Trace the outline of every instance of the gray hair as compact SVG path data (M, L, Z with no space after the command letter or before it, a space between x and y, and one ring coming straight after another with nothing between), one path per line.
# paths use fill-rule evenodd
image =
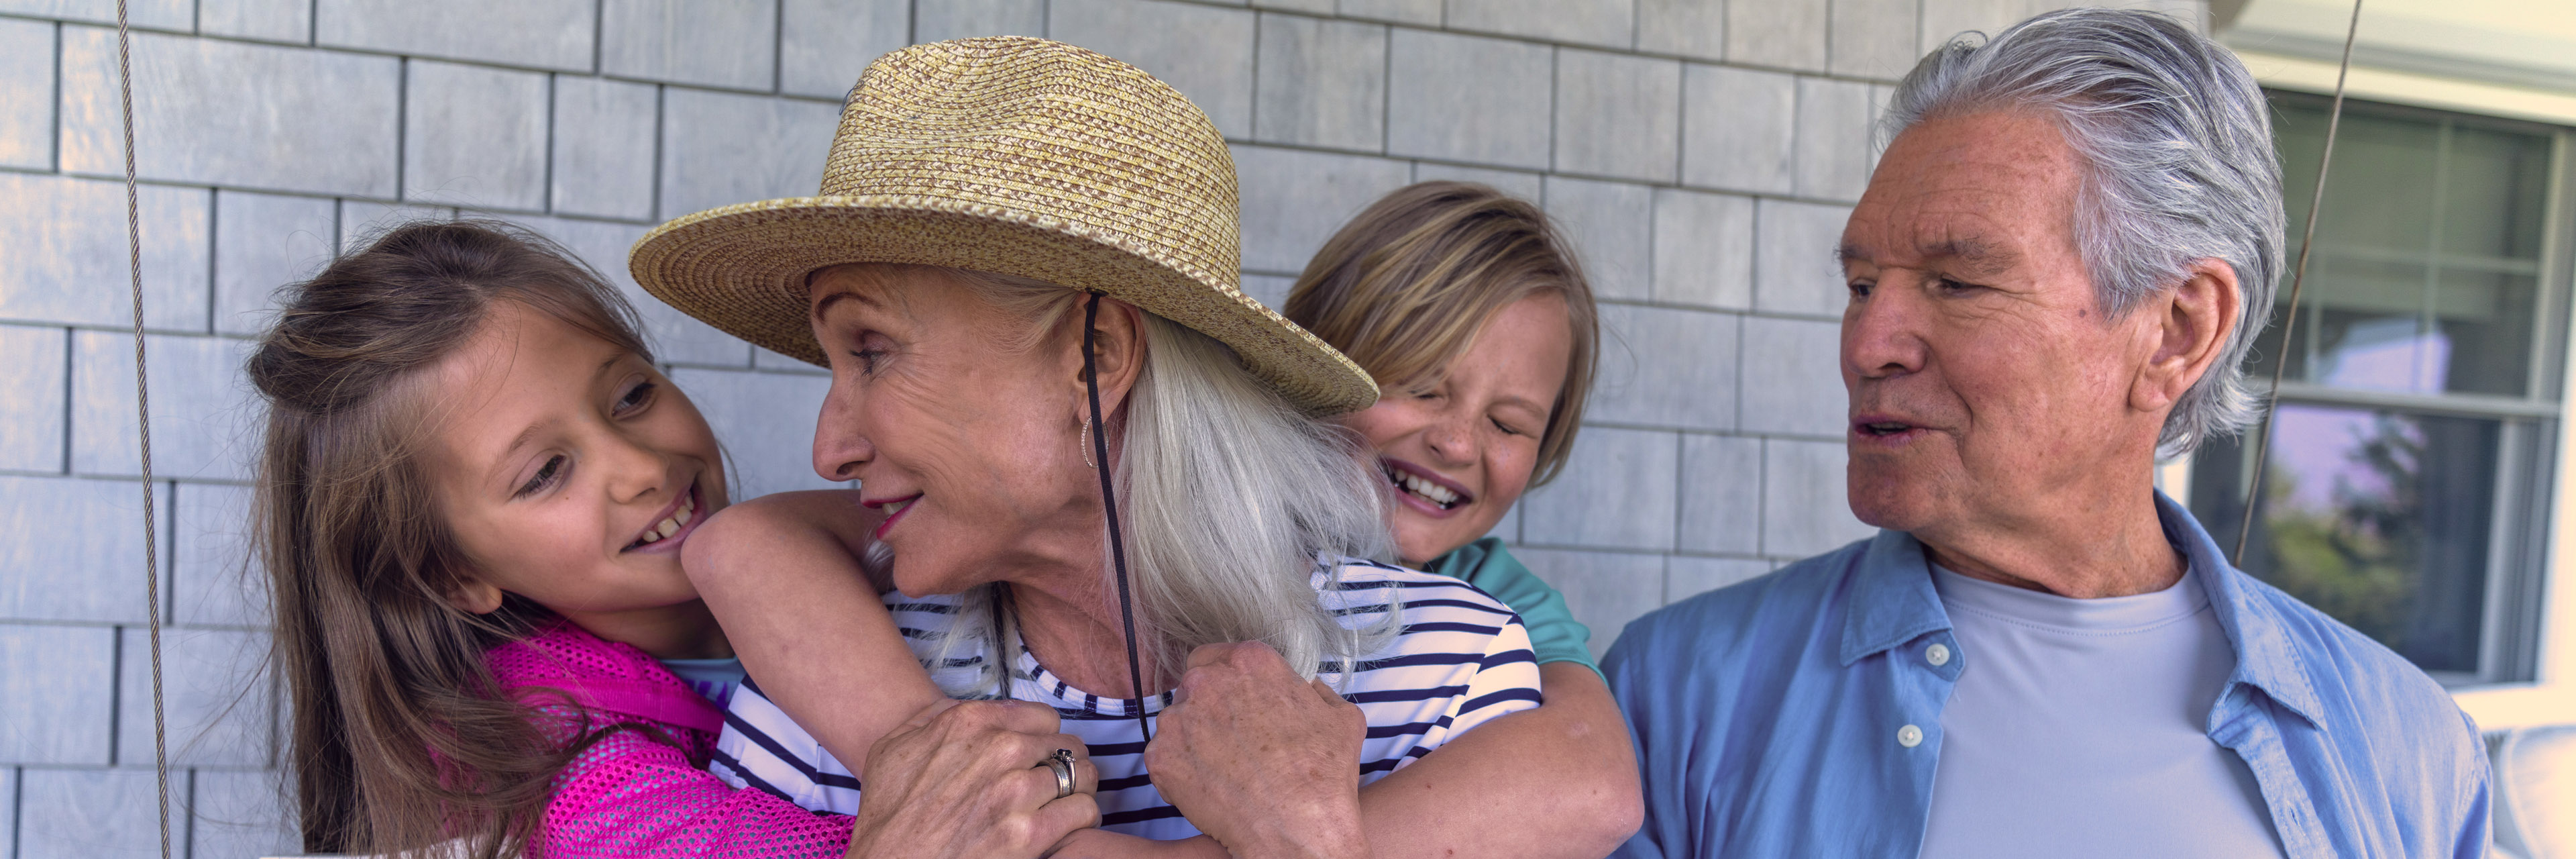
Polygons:
M2159 456L2179 456L2214 436L2231 435L2260 417L2243 372L2244 358L2268 319L2283 254L2281 185L2266 100L2253 78L2231 52L2171 18L2148 12L2086 8L2047 13L2024 21L1981 45L1971 32L1928 54L1898 85L1881 125L1886 140L1924 119L1995 109L2034 109L2053 116L2087 169L2078 197L2076 240L2105 314L2116 319L2148 296L2180 284L2189 265L2204 259L2221 259L2234 269L2241 286L2240 316L2215 365L2177 401L2158 437Z
M1324 564L1324 588L1314 585L1319 561L1391 559L1384 494L1346 429L1304 414L1253 375L1226 345L1189 328L1145 312L1145 360L1130 395L1113 472L1138 616L1138 647L1160 666L1179 666L1193 648L1212 643L1259 641L1269 644L1306 677L1327 666L1348 677L1347 666L1382 646L1394 633L1396 589L1386 588L1389 609L1378 622L1347 628L1320 598L1340 585L1339 563ZM961 697L988 694L998 687L1020 643L1009 623L996 628L996 588L986 585L961 594L951 626L923 647L944 691ZM1079 305L1083 293L1044 281L948 268L943 272L1003 310L1028 321L1031 345ZM969 671L957 655L979 651L989 656ZM1114 575L1104 554L1103 575Z

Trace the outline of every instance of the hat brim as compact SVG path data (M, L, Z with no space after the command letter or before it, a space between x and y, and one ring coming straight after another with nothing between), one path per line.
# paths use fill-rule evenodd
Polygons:
M1031 278L1108 295L1212 337L1233 349L1250 372L1308 414L1327 415L1367 409L1379 396L1374 380L1347 357L1240 291L1233 272L1192 275L1140 252L1083 234L1073 225L1043 222L1003 209L946 199L884 196L816 196L743 203L705 211L667 222L638 241L630 255L630 272L645 290L683 312L736 337L798 360L829 366L810 328L806 275L836 264L875 262L943 266Z

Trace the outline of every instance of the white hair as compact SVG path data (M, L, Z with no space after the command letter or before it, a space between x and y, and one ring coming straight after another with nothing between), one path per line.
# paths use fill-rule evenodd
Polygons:
M1888 140L1923 119L1993 109L2033 109L2053 117L2087 169L2079 194L2075 236L2104 312L2115 319L2148 296L2180 284L2195 261L2217 258L2233 267L2241 287L2240 317L2214 365L2178 400L2160 432L2159 456L2179 456L2212 437L2232 434L2260 417L2244 378L2243 360L2269 316L2283 254L2282 192L2266 102L2256 82L2231 52L2169 17L2149 12L2088 8L2037 15L1980 44L1971 32L1926 55L1897 87L1881 125Z
M1144 312L1144 360L1127 402L1113 475L1137 616L1138 651L1160 666L1178 666L1196 646L1255 640L1269 644L1305 676L1359 659L1381 647L1393 634L1393 609L1374 623L1351 629L1323 606L1313 578L1322 563L1326 592L1339 586L1340 559L1386 560L1393 555L1382 491L1349 432L1330 422L1305 415L1249 372L1229 348L1202 333ZM958 696L986 695L998 688L1020 643L996 584L961 593L950 626L925 644L945 692ZM941 273L1030 325L1020 345L1035 345L1079 306L1083 293L1039 280L943 268ZM978 652L989 657L971 666L958 656ZM1103 577L1116 574L1104 553Z

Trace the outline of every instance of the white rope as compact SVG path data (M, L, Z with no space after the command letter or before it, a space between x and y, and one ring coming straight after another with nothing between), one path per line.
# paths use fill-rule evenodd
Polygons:
M148 388L146 376L144 297L143 293L131 70L130 36L127 17L128 0L117 0L119 85L122 115L129 257L142 487L146 584L151 672L154 760L157 794L160 857L170 859L172 853L168 767L163 685L161 606L158 581L156 502L152 466Z
M2282 355L2275 356L2273 377L2257 438L2251 478L2244 499L2244 507L2231 564L2241 569L2266 475L2269 445L2277 415L2280 389L2298 319L2302 287L2312 248L2345 99L2346 83L2363 0L2354 1L2339 67L2327 129L2309 212L2306 219L2283 328Z

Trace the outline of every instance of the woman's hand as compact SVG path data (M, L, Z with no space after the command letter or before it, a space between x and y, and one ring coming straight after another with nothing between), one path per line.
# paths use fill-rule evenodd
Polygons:
M1160 795L1240 859L1358 859L1369 855L1358 806L1359 759L1367 725L1362 712L1322 682L1300 678L1273 648L1258 642L1209 645L1194 650L1176 692L1176 702L1158 716L1156 734L1145 752L1145 764Z
M942 701L929 707L873 745L864 779L865 788L847 855L855 859L1034 859L1076 830L1098 825L1097 772L1082 741L1058 731L1060 718L1050 707L1017 701ZM1059 798L1056 776L1043 762L1059 748L1074 751L1075 792Z
M1046 854L1047 859L1232 859L1226 849L1209 836L1201 835L1192 838L1168 841L1147 839L1094 828L1075 830Z

